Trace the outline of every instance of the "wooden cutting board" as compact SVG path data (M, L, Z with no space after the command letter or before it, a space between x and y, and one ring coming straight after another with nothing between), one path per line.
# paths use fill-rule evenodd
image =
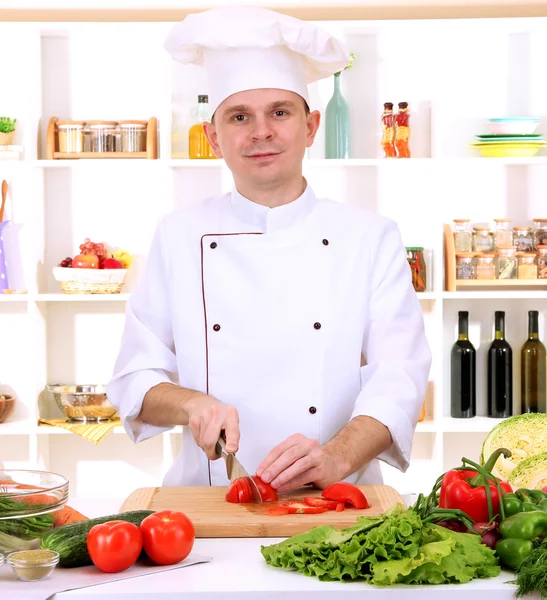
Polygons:
M397 503L405 504L402 498L392 487L381 485L360 485L369 502L370 508L365 510L347 509L341 512L331 511L318 514L300 514L276 516L268 516L268 509L276 503L268 502L260 505L227 503L225 499L227 487L174 487L140 488L131 493L121 506L121 511L148 509L156 511L165 510L177 510L185 513L193 521L197 538L248 537L289 537L320 525L331 525L341 529L355 523L358 516L369 516L383 513ZM279 495L279 501L307 496L321 496L321 490L306 488Z

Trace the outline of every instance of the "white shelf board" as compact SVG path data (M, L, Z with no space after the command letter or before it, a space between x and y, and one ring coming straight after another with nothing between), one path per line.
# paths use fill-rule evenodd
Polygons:
M437 431L437 424L433 419L429 419L425 418L423 422L418 422L416 428L416 433L433 433Z
M450 433L487 433L491 431L491 429L505 419L501 419L477 416L472 418L466 418L458 419L449 417L445 417L441 425L443 432Z
M439 294L436 292L417 292L417 296L419 300L429 301L430 300L435 300L439 298Z
M529 290L526 291L514 290L507 291L503 290L498 290L494 291L470 291L442 292L442 299L452 300L471 299L542 299L547 300L547 291Z
M0 294L0 302L22 302L26 303L29 299L29 295L27 294L2 294L4 293Z
M33 432L33 428L30 423L28 419L16 419L14 420L12 415L9 420L3 423L0 423L0 436L11 435L23 435L27 436Z
M53 293L45 293L41 294L38 294L33 297L36 302L124 302L128 299L130 295L129 293L110 294L75 294Z

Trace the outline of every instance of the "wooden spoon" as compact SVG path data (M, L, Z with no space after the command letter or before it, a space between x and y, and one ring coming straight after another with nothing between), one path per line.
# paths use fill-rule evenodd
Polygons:
M2 200L0 208L0 222L4 221L3 220L5 205L7 194L8 188L8 184L6 180L3 180L2 183L1 192L2 196Z

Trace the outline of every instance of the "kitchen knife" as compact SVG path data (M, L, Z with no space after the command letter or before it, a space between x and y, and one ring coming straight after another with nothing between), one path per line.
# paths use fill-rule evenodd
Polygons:
M233 482L239 478L243 478L247 479L251 490L253 504L262 504L262 498L258 487L253 479L249 475L237 459L234 453L229 453L226 451L225 440L222 434L217 443L216 448L216 453L225 459L227 475L231 482Z

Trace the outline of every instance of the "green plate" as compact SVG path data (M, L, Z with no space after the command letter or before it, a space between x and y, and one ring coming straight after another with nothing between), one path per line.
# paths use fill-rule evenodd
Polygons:
M518 134L481 134L474 136L478 139L485 140L498 140L502 139L521 140L533 140L543 138L542 134L528 134L524 135Z

